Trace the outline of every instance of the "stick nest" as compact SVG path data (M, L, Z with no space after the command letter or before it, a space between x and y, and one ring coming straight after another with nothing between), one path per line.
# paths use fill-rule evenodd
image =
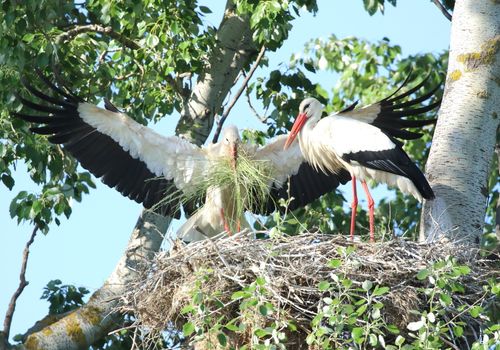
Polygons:
M311 320L318 312L318 306L325 294L318 289L320 281L332 281L332 274L347 276L360 288L363 281L370 280L375 285L390 287L390 292L380 299L384 303L383 314L386 321L404 330L408 322L415 321L415 316L410 312L425 304L424 295L418 290L428 283L415 277L419 271L448 256L453 256L462 264L467 264L472 271L460 281L465 286L465 292L456 297L455 305L474 304L484 292L481 286L491 277L498 276L498 261L482 259L479 254L479 250L444 242L428 244L422 244L399 239L375 244L349 241L345 236L313 233L269 239L254 239L253 233L243 232L229 237L221 236L185 245L177 241L174 249L168 253L161 253L124 296L121 311L133 313L138 327L149 332L160 332L173 324L180 329L186 320L180 311L193 300L192 292L202 272L210 271L210 277L203 280L203 292L208 295L219 290L218 299L227 306L219 309L217 316L222 314L229 320L239 315L239 310L231 298L232 294L253 282L259 277L264 279L272 301L282 312L272 315L274 322L281 314L293 320L307 333ZM343 263L337 268L328 267L328 261L339 258ZM352 245L356 249L347 257L341 252Z

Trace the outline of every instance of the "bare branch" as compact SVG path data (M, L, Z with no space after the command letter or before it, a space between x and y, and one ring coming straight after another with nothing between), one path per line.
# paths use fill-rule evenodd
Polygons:
M125 46L131 49L139 49L141 46L134 41L127 37L121 34L116 32L110 27L104 27L100 25L94 24L90 24L88 25L78 25L74 27L66 32L59 35L56 39L56 43L63 43L71 40L80 34L84 33L93 32L97 33L104 34L116 40Z
M20 282L18 287L12 296L5 316L3 328L3 332L6 340L8 340L13 316L15 309L17 300L22 293L24 288L30 283L26 281L25 276L29 254L29 247L33 242L39 228L39 226L35 225L30 238L26 244L23 253L22 258L22 262L20 274Z
M241 95L245 90L247 85L253 74L257 68L265 52L265 46L262 46L258 55L248 74L231 102L228 107L224 112L221 117L218 123L216 131L212 143L216 143L220 134L223 125L227 117Z
M441 2L440 0L432 0L432 1L439 9L446 18L450 21L452 20L452 16L447 10Z
M260 115L254 107L251 101L251 100L248 89L246 89L245 93L247 100L248 105L256 117L263 123L264 123L267 121L268 117L266 116L267 110L269 108L266 108L264 115Z

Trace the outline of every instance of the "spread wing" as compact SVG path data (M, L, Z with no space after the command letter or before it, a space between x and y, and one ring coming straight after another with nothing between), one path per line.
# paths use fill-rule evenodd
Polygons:
M413 108L429 101L440 87L439 85L421 96L412 100L405 102L401 102L405 97L409 96L418 91L424 86L428 78L425 79L417 85L403 93L398 94L404 86L408 85L411 75L410 73L405 80L397 90L389 96L378 102L364 107L355 109L356 102L336 114L340 116L349 117L373 125L380 129L390 137L408 140L421 138L422 134L417 132L406 130L406 128L421 127L435 123L437 119L424 119L416 120L402 119L409 116L413 116L425 113L434 109L440 105L442 99L440 99L417 108Z
M341 184L347 183L351 178L350 173L346 170L342 168L338 173L331 173L325 174L322 170L317 170L306 161L301 153L299 143L295 142L286 150L282 150L288 135L279 135L266 145L258 149L255 158L268 161L271 168L271 176L274 181L270 186L270 195L268 201L260 210L262 214L267 214L277 209L283 209L278 206L278 200L293 198L288 208L293 210L306 205L312 202L321 196L336 189Z
M173 191L186 189L193 178L199 178L207 166L206 157L200 148L176 136L163 137L151 129L136 122L125 114L120 112L115 108L103 109L84 101L77 96L58 87L40 74L40 78L56 96L50 96L36 89L24 79L23 84L30 93L39 98L37 103L19 96L18 97L26 107L39 113L34 114L14 113L14 116L30 123L38 125L30 128L33 133L47 135L50 143L59 144L79 161L82 166L101 179L102 182L148 208L152 208L165 215L178 215L178 196L170 196L175 200L163 200Z

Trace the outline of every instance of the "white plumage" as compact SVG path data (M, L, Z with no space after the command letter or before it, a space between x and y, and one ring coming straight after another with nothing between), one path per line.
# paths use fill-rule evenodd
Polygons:
M399 89L392 95L378 103L359 109L354 109L355 104L345 110L320 119L323 107L319 101L313 98L308 98L301 102L298 114L285 146L293 145L293 140L298 136L301 151L308 162L321 171L336 173L346 168L352 176L354 197L352 205L351 228L351 238L354 234L355 216L357 206L356 179L360 180L365 190L368 200L370 219L370 239L374 241L373 201L365 181L371 179L397 187L404 193L411 194L418 200L435 198L433 192L424 176L402 149L402 143L395 138L412 139L422 135L405 130L405 128L422 126L434 122L434 120L402 120L401 117L423 113L437 107L440 101L415 109L406 109L431 97L436 89L417 99L396 105L394 103L411 94L421 87L422 83L404 94L391 98Z

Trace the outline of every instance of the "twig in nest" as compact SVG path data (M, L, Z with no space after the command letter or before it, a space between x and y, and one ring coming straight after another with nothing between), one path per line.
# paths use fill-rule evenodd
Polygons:
M218 123L216 131L212 142L215 143L217 142L224 123L231 110L234 106L241 95L245 90L248 83L258 66L265 52L265 46L262 46L260 51L254 63L245 79L240 87L236 93L233 99L221 117Z
M24 289L29 283L26 279L25 276L29 254L29 250L30 246L33 242L39 228L38 225L35 225L30 238L26 244L23 253L22 258L22 262L20 276L20 282L18 287L12 296L9 304L7 310L4 321L3 330L4 335L5 333L5 339L8 339L10 331L12 320L16 305L17 300L22 293Z

